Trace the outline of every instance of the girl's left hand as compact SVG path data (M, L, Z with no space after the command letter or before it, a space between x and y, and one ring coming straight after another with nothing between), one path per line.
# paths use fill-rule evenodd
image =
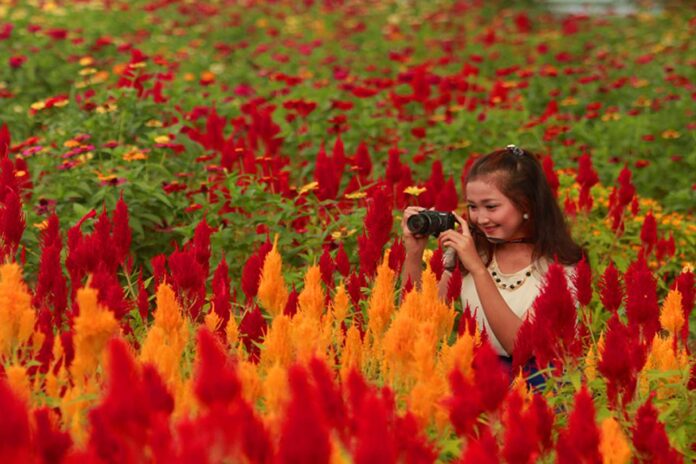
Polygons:
M444 231L438 238L439 245L444 248L449 246L455 250L463 266L471 273L485 267L483 262L477 251L474 240L469 229L468 224L464 219L455 213L453 213L461 228L461 231L450 230Z

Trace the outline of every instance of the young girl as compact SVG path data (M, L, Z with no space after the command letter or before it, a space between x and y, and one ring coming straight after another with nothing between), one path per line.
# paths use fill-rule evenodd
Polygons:
M463 268L461 295L463 307L467 305L475 312L479 328L485 329L492 346L503 359L509 362L517 333L540 290L548 265L555 259L566 266L567 276L571 277L574 266L582 258L583 250L573 240L539 162L533 154L510 144L506 149L495 151L478 159L473 165L466 179L467 220L455 214L460 230L447 230L438 236L439 245L453 249ZM422 210L420 207L408 207L404 212L402 226L406 257L403 272L403 281L420 285L422 257L428 237L413 236L406 225L408 218ZM445 271L440 282L440 295L444 300L451 275L450 271Z

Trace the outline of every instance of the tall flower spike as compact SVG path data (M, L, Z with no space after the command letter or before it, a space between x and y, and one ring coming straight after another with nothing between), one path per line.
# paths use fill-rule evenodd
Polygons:
M22 271L19 265L14 263L0 265L0 355L9 355L13 347L25 344L33 332L36 316L31 304L31 296L22 278Z
M285 307L288 300L288 292L282 272L282 260L277 248L278 236L276 235L272 248L269 253L265 257L261 274L258 291L258 296L260 304L268 313L275 317L283 313Z

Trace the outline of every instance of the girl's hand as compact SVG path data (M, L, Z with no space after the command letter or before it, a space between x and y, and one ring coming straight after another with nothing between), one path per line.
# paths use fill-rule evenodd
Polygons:
M486 268L479 255L467 223L464 219L455 213L453 213L461 228L461 231L448 230L440 234L438 241L441 247L450 247L456 251L459 258L464 267L471 273L478 271Z
M428 237L426 236L415 235L408 229L407 224L408 218L419 213L420 211L424 211L426 208L415 206L409 206L404 211L401 223L402 233L404 246L407 254L416 255L420 258L424 251L427 244Z

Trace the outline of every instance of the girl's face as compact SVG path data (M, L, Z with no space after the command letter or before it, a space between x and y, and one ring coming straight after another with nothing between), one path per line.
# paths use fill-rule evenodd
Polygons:
M466 187L466 194L468 206L469 221L483 232L489 238L508 240L523 238L527 222L523 218L523 214L510 199L503 194L493 182L491 178L477 178L469 182Z

